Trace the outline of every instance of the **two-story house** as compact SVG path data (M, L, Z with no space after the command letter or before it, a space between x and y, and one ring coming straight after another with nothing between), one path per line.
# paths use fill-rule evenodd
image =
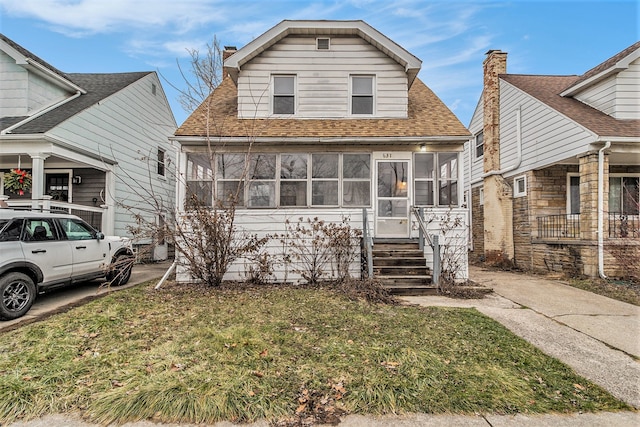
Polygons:
M157 74L153 72L90 74L65 73L57 69L5 36L0 34L0 195L11 208L48 209L68 212L79 215L106 234L130 235L128 226L136 226L136 215L141 215L148 221L159 221L175 203L175 178L169 162L175 151L168 139L177 126ZM15 168L26 170L32 175L32 186L26 191L12 191L2 183L4 174ZM155 242L151 258L162 259L167 257L167 242ZM140 245L148 245L153 240L146 238L135 241Z
M577 275L621 277L639 274L640 244L639 202L640 198L640 41L581 75L556 76L507 74L505 52L489 51L484 63L484 90L469 127L474 136L468 143L465 158L471 201L473 248L470 259L492 264L509 262L521 268Z
M459 167L464 144L469 138L469 132L443 103L417 76L422 64L419 59L363 21L310 21L284 20L240 49L226 48L224 55L224 79L211 95L177 130L173 139L181 145L180 173L186 183L177 196L183 206L187 187L195 190L212 204L215 197L237 188L243 179L236 215L236 224L254 233L282 233L286 219L319 217L327 221L338 221L345 216L350 218L353 227L362 228L365 214L375 239L413 239L419 234L411 207L425 207L431 214L453 212L465 217L460 229L466 228L466 211L462 207L462 171ZM238 278L241 270L236 268L228 277ZM240 178L246 166L248 170L247 178Z

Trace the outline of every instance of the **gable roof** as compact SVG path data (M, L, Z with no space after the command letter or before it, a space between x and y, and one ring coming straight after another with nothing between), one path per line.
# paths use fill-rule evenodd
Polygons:
M95 74L66 74L68 79L84 89L85 93L76 98L24 123L16 128L11 130L10 134L34 134L45 133L64 121L113 94L123 89L136 81L154 72L146 72L117 73ZM1 129L5 129L27 117L5 117L0 120Z
M13 41L0 32L0 48L15 60L17 65L21 65L30 70L55 83L73 91L78 91L83 92L83 89L79 87L73 82L72 82L67 74L54 67L31 52Z
M408 106L408 117L401 119L317 119L274 118L239 119L237 108L237 87L231 78L227 77L187 119L175 132L175 136L184 137L273 138L313 138L317 139L332 138L404 138L408 137L421 138L449 138L453 140L468 139L470 133L458 119L432 91L421 81L417 78L409 91Z
M564 89L573 85L583 77L579 76L554 76L532 75L501 74L500 78L523 91L600 136L617 137L640 137L640 120L620 120L612 117L571 97L560 96Z
M224 65L236 83L238 72L243 65L284 38L290 35L357 35L380 50L404 67L409 77L410 86L420 70L422 61L362 20L331 21L327 20L284 20L240 49L224 61Z
M585 73L561 92L561 96L570 96L574 95L583 89L590 86L619 71L628 68L630 62L640 57L640 40L632 45L595 67Z

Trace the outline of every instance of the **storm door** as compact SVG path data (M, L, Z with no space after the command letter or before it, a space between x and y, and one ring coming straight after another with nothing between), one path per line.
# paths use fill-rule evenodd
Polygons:
M376 179L377 187L376 194L377 198L376 203L376 214L375 233L376 237L401 238L409 236L409 164L409 160L378 160L376 168Z

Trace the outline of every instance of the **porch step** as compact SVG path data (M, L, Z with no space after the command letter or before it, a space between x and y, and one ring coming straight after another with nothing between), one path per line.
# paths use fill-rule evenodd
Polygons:
M374 278L381 282L384 287L391 293L397 295L427 295L434 294L438 291L432 283L432 278L423 253L419 248L418 242L410 239L375 239L372 253L373 259Z

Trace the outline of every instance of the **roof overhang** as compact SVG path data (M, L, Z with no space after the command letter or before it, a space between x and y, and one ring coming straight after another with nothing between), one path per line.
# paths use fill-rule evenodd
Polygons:
M409 87L420 70L422 61L362 20L349 21L288 20L284 20L240 49L224 61L224 65L235 83L242 66L284 38L290 35L343 35L358 36L374 46L404 67L409 79Z
M640 49L637 49L610 67L583 81L564 90L560 95L566 97L573 96L587 88L611 76L629 68L631 63L640 57Z

